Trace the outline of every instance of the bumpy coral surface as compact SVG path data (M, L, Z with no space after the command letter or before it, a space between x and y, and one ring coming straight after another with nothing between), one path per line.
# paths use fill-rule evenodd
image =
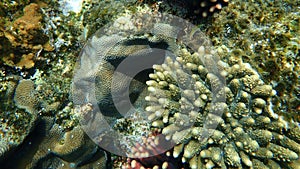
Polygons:
M106 165L112 162L111 157L91 142L78 127L78 118L69 97L74 64L79 51L87 39L98 29L125 11L114 23L116 28L111 30L112 34L139 30L151 22L153 12L167 11L196 22L207 22L198 26L206 29L214 44L219 47L217 52L222 58L216 71L210 69L209 64L195 59L197 55L184 47L174 55L170 55L160 63L153 67L154 73L144 77L148 82L142 85L132 85L132 100L141 111L147 110L146 122L137 120L137 114L132 114L129 120L117 119L112 115L112 121L116 121L113 128L127 136L137 135L148 133L151 125L156 135L163 133L166 139L175 144L174 148L161 155L148 158L122 158L113 155L114 168L168 168L284 168L299 168L299 158L299 126L286 121L300 121L299 110L299 2L291 0L277 1L268 0L256 1L245 1L231 0L226 8L227 0L175 0L151 1L152 6L138 6L149 0L107 0L103 1L93 0L82 1L82 10L77 13L65 10L61 5L65 0L43 1L35 1L31 5L29 0L12 1L4 0L0 5L0 115L0 168L63 168L111 168ZM117 45L117 49L111 50L110 57L105 59L106 63L97 74L98 79L105 79L107 83L102 85L98 80L97 96L100 102L111 101L109 91L112 84L114 90L123 90L122 85L128 80L121 74L117 79L119 83L110 83L113 63L124 51L127 56L140 49L126 46L127 40L136 44L135 40L141 40L147 44L161 45L159 41L168 44L172 47L178 47L162 36L149 40L147 35L124 40ZM175 29L166 24L157 26L159 33L173 37ZM153 137L143 140L151 145L150 151L154 152L162 148ZM148 151L136 143L133 153L142 157L147 155ZM142 20L132 21L133 16L128 15L132 11L142 11L145 15ZM205 45L205 56L216 54ZM51 116L51 123L42 124L45 116ZM135 103L141 91L148 94L146 98L147 108L142 94ZM176 76L176 82L168 72L171 68ZM197 86L185 86L185 81ZM91 109L87 103L81 109ZM214 17L203 19L207 14ZM83 118L90 118L89 114L85 114ZM90 110L80 110L84 114ZM203 55L202 47L198 54ZM286 120L281 115L291 118Z
M153 121L152 126L161 129L166 138L177 143L172 152L173 157L178 157L182 155L182 162L188 162L191 168L230 168L234 167L239 168L272 168L280 166L284 168L292 168L293 161L299 160L299 146L300 142L299 137L299 127L295 124L289 123L275 113L272 109L271 97L275 95L276 91L272 89L272 86L266 84L261 80L261 76L247 63L240 62L231 65L218 60L218 66L220 69L220 75L225 76L226 80L226 85L222 80L221 76L211 72L209 66L207 67L199 58L204 57L206 62L214 61L210 58L217 53L211 50L206 50L202 45L196 53L191 54L185 49L181 49L175 58L167 57L163 65L154 65L155 73L150 75L151 80L147 82L150 95L145 98L151 104L145 109L150 113L148 118ZM226 100L222 101L219 97L225 91ZM217 93L212 92L217 88ZM218 88L224 85L224 88Z
M78 167L83 165L82 163L93 156L94 154L103 152L97 149L97 145L92 142L85 134L79 126L70 131L64 132L61 127L56 124L51 123L48 118L46 122L45 134L44 138L39 145L37 150L30 161L25 168L39 168L42 166L46 166L48 165L53 167L57 163L57 167L67 165L66 167ZM57 162L53 162L49 164L46 159L57 160ZM51 127L51 129L48 128Z
M167 11L185 18L190 18L193 23L198 22L202 19L212 15L217 12L219 11L230 3L229 0L177 0L163 0L161 1L149 0L144 1L150 3L151 6L159 6L160 10L165 11L163 12Z
M274 109L285 116L295 120L299 122L299 107L300 103L299 96L299 67L300 29L299 1L292 1L288 0L280 1L275 1L265 0L257 2L251 1L242 1L234 0L217 15L214 16L212 24L207 27L207 31L211 38L215 46L223 46L224 52L221 56L229 62L235 62L241 59L251 64L261 75L265 82L272 85L277 92L277 95L274 99Z

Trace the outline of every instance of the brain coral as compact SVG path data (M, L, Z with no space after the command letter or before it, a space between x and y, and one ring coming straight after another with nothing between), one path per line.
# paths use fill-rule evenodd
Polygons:
M23 79L25 80L20 80L20 81L15 91L14 100L17 106L20 108L24 109L30 113L34 113L37 106L38 106L39 102L37 97L37 93L35 90L34 86L34 82L31 80L27 80Z
M1 74L0 81L0 101L1 99L0 108L0 164L3 168L7 168L3 164L7 163L7 160L14 156L20 145L22 145L30 133L35 127L37 119L36 114L29 114L25 110L21 110L16 107L13 103L13 96L16 89L18 81L20 80L20 76L6 76L3 74Z
M58 166L54 168L66 166L70 166L70 168L79 167L85 164L86 160L91 160L91 157L97 153L103 153L100 149L99 151L96 144L90 140L79 126L75 127L69 131L63 131L63 128L55 123L53 125L53 119L46 117L41 120L37 127L43 128L39 130L46 130L44 131L37 131L42 133L42 137L40 142L37 146L37 150L35 150L34 154L28 163L26 168L51 168L57 164ZM48 164L50 160L54 161ZM41 167L47 165L49 167ZM58 162L53 162L56 160Z

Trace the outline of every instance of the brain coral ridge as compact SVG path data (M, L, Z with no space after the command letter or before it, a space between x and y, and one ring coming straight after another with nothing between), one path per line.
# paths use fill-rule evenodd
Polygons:
M43 118L42 122L46 126L43 132L43 137L39 145L30 162L27 164L26 168L41 168L41 166L55 166L56 164L61 167L67 165L66 167L74 168L75 166L78 167L88 160L92 158L92 156L97 152L98 154L98 146L91 141L79 126L74 127L71 131L64 131L62 127L55 123L53 124L53 118Z
M34 114L36 114L36 109L39 103L37 92L35 90L34 83L32 80L22 79L24 80L20 80L18 85L17 86L15 91L14 100L17 106L18 107L24 109L28 112Z
M235 64L230 65L222 61L217 62L220 71L220 75L224 76L226 81L223 90L226 100L222 100L218 99L220 93L213 93L214 85L223 82L219 75L210 72L208 68L199 60L199 57L210 57L217 53L212 50L205 50L205 46L201 46L198 51L192 54L185 48L180 49L175 59L171 57L166 57L165 62L161 65L153 65L154 73L149 75L151 80L147 81L149 95L145 98L149 105L146 109L149 114L149 118L152 122L152 126L160 129L167 139L173 141L177 144L172 151L172 155L176 158L182 156L182 163L188 162L190 167L194 169L199 168L276 168L280 167L287 168L295 168L295 161L299 161L300 131L299 126L293 123L289 123L272 111L272 104L270 100L276 93L272 86L264 83L261 79L259 74L247 63L241 61ZM186 81L189 77L193 80ZM213 103L213 99L218 100Z

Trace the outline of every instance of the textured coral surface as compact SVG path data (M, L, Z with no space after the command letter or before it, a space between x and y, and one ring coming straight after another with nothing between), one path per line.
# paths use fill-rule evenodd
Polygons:
M222 94L212 92L215 85L218 87L219 83L224 83L219 78L217 74L210 73L208 69L203 66L195 53L192 55L184 50L173 60L167 56L165 65L154 67L155 73L149 77L155 81L148 81L150 94L147 100L153 104L145 109L148 110L153 121L152 125L161 129L163 134L165 134L167 139L175 141L178 145L174 147L173 153L173 157L177 157L182 153L182 162L188 161L191 168L211 168L215 167L226 168L234 167L241 168L251 167L256 168L265 168L277 166L284 168L292 166L291 162L298 160L299 150L299 136L294 134L299 132L299 127L295 124L288 123L272 111L271 97L275 95L276 91L269 85L267 85L260 79L260 75L247 63L240 62L236 64L229 65L221 61L217 63L222 69L221 74L225 76L227 86L222 90L225 92L226 102L217 98ZM188 79L190 75L194 80L189 80L191 84L183 83L179 80L174 79L174 77L181 77L184 79ZM210 53L203 53L199 55L211 55ZM163 92L167 93L172 92L164 97ZM212 99L219 100L213 104ZM194 73L189 75L188 71ZM216 127L213 123L218 123ZM185 125L190 127L185 129ZM207 86L205 83L211 83ZM190 126L191 121L194 123ZM204 51L203 47L200 51Z

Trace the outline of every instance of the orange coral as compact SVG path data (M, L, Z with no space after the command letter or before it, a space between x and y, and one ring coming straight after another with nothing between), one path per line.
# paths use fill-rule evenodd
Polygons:
M27 45L33 43L36 41L37 35L40 33L42 25L41 23L42 19L42 15L40 12L40 7L36 4L32 3L24 8L24 15L16 20L15 20L13 24L13 28L16 32L18 35L18 37L16 37L22 41L16 42L17 45L22 45L17 43L23 43L23 45Z
M23 54L21 60L16 64L18 67L22 67L29 68L33 67L34 65L33 59L34 55L33 53L28 53L30 54Z
M24 14L20 17L8 25L6 29L2 30L4 35L5 40L8 47L6 52L1 55L3 55L2 59L6 65L19 67L23 68L32 68L34 65L35 55L41 51L42 49L46 51L52 51L54 48L49 44L48 37L44 34L43 29L42 20L43 22L43 16L40 9L39 5L35 4L36 3L31 3L24 8Z

